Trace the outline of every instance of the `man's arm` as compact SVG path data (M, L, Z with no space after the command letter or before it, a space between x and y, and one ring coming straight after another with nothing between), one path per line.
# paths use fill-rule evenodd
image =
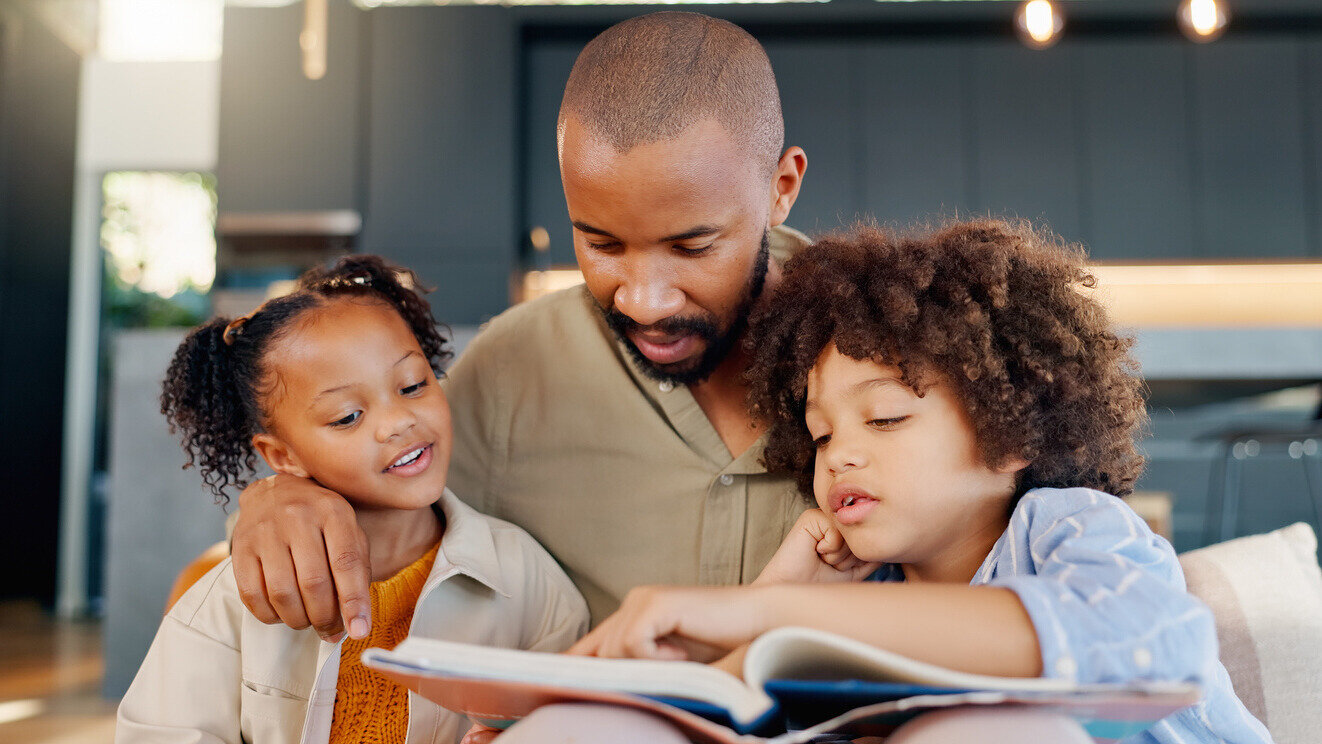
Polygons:
M283 623L297 629L313 626L326 641L336 641L347 629L353 638L365 637L370 629L369 556L366 536L358 526L353 509L343 497L308 479L278 474L249 485L239 497L240 508L231 543L232 562L240 597L251 613L263 623Z

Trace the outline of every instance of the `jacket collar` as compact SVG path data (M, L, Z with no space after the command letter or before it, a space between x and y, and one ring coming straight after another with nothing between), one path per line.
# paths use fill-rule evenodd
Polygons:
M442 581L458 573L475 580L507 598L511 596L505 585L489 517L484 516L461 501L447 488L433 508L439 509L445 520L444 532L436 559L422 592L426 594Z

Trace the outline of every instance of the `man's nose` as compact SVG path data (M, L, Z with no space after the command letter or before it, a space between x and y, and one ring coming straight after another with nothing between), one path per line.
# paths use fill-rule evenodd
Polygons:
M396 437L401 436L413 428L417 421L411 407L400 401L385 405L378 420L376 431L376 437L379 442L385 443Z
M649 326L667 318L678 315L685 306L685 295L675 284L672 276L661 267L653 265L652 262L639 260L624 273L614 296L615 308L642 326Z

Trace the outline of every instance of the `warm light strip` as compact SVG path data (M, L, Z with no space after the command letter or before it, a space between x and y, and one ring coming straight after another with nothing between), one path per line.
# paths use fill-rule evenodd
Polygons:
M0 702L0 724L6 724L34 717L45 711L45 703L39 699L23 699Z
M1097 298L1108 307L1114 321L1123 326L1142 328L1173 327L1322 327L1322 263L1261 263L1126 265L1095 265L1092 270L1098 281Z
M526 272L523 278L520 301L528 301L544 295L580 284L584 281L582 273L577 268L561 268L549 270Z
M1128 328L1269 327L1322 327L1322 263L1270 263L1174 264L1129 265L1100 264L1089 267L1099 282L1094 294L1107 308L1114 322ZM572 267L528 272L523 279L521 300L526 301L583 282L582 273Z

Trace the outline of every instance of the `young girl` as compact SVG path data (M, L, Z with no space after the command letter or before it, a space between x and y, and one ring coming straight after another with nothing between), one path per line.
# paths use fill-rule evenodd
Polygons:
M468 723L361 666L358 654L367 647L391 647L410 634L522 649L563 650L586 630L588 615L582 598L549 555L523 530L471 510L445 488L451 441L449 406L436 381L449 351L412 274L372 256L345 257L330 271L314 270L303 276L295 293L269 301L246 318L214 320L190 333L177 352L165 380L161 406L172 427L183 431L185 451L220 500L227 486L243 485L259 454L274 471L312 479L347 498L367 538L372 570L370 635L336 644L322 642L314 631L262 624L244 610L228 559L198 581L170 610L118 712L117 742L410 742L454 742Z
M750 373L753 407L769 426L765 457L769 468L796 473L801 492L816 499L753 586L733 588L644 588L629 594L620 610L574 647L578 653L710 660L779 625L823 628L947 668L991 675L1059 678L1085 683L1173 680L1197 682L1206 693L1198 704L1171 715L1131 742L1269 742L1268 732L1238 701L1218 657L1210 611L1187 593L1175 553L1117 497L1129 494L1143 464L1133 440L1146 418L1128 340L1117 337L1094 299L1079 250L1024 226L982 220L907 238L869 227L815 245L788 262L773 308L756 320L748 346L756 358Z

